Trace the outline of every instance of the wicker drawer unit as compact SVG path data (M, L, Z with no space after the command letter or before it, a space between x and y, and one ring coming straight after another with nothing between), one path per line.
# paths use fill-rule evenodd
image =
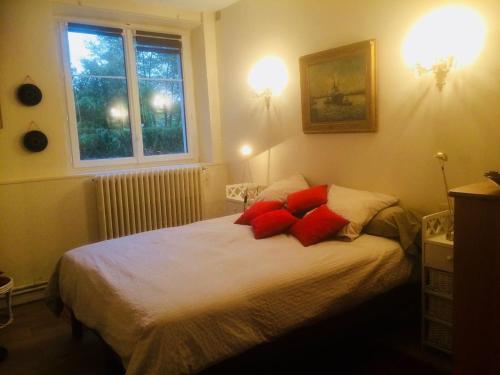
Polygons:
M442 270L449 272L453 272L453 248L441 245L427 243L424 247L424 262L427 267L435 269Z
M422 344L451 354L453 342L452 338L453 322L453 279L454 261L453 242L446 239L446 234L450 221L449 211L445 211L423 217L423 230L422 247L423 251L422 272Z
M428 320L425 327L426 331L425 333L426 339L425 343L426 345L446 352L451 354L452 348L452 327L436 321Z
M452 296L453 292L453 273L442 271L436 269L428 268L425 274L424 285L425 290L436 293L445 294Z

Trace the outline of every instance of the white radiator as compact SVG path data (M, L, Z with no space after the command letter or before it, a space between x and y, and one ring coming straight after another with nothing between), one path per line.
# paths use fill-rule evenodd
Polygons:
M100 236L102 240L115 238L141 232L168 227L188 224L202 219L201 167L165 169L151 169L134 172L113 173L94 176L97 190L97 202Z

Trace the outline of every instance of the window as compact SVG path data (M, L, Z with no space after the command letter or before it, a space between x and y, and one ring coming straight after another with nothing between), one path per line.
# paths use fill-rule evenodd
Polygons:
M182 50L182 37L178 35L73 23L67 23L65 28L66 58L69 105L74 165L95 166L116 163L140 162L189 157L185 110Z

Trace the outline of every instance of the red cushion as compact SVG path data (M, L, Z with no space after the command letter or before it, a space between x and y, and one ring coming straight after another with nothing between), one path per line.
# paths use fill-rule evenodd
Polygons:
M250 225L252 220L261 215L267 212L275 210L282 209L283 203L279 201L259 201L250 206L235 222L235 224Z
M326 205L323 205L318 208L297 222L291 227L290 231L304 246L308 246L317 243L321 242L335 235L342 228L350 222L346 219L330 210Z
M286 210L284 209L280 209L265 213L252 220L251 224L255 239L259 239L269 237L282 233L286 232L289 228L291 226L299 220Z
M290 212L295 215L300 215L305 213L323 204L327 203L327 185L321 185L296 192L288 195L287 202L287 207Z

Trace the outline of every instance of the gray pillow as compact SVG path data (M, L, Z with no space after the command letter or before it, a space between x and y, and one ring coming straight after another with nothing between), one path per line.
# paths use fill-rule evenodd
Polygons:
M403 207L397 205L380 210L365 227L363 232L372 235L398 239L403 249L406 250L413 244L415 238L421 227L420 220L413 214L403 208Z

